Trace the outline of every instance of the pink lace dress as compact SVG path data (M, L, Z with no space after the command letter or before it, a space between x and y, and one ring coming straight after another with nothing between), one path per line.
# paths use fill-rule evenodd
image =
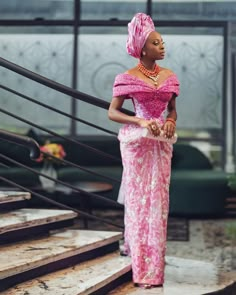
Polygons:
M158 285L164 283L164 274L166 243L167 224L169 205L169 190L172 152L172 144L147 138L140 136L140 127L135 124L125 124L120 129L118 137L120 141L120 145L123 167L122 181L118 201L124 203L125 207L125 247L131 256L133 277L134 283L138 283ZM153 118L157 119L161 125L163 124L168 103L174 94L178 95L179 91L179 83L175 73L170 76L157 88L149 84L134 76L127 74L117 74L114 84L113 93L113 97L125 96L133 101L136 116L148 119Z

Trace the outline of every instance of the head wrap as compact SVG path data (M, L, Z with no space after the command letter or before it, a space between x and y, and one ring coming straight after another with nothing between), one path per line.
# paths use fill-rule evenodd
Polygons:
M129 24L128 22L128 38L126 43L126 47L128 54L136 58L140 58L142 49L143 48L148 37L151 32L155 31L154 23L153 22L150 16L147 15L143 13L137 13L133 18Z

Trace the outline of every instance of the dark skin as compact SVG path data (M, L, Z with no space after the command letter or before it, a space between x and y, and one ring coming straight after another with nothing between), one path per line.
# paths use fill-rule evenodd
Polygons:
M122 108L125 98L125 96L113 97L108 112L109 119L122 124L127 123L135 123L141 127L146 128L155 136L158 136L162 128L166 137L169 138L173 137L175 132L175 124L170 121L166 121L163 126L157 126L156 121L152 119L148 120L134 116L130 116L123 113L119 110ZM157 31L150 33L144 46L142 50L140 61L144 65L147 70L153 71L156 61L164 59L165 52L164 43L160 34ZM164 68L160 67L158 83L156 87L153 81L138 70L137 66L125 72L134 76L153 86L158 88L167 78L173 74L171 70ZM171 99L168 104L167 111L168 111L167 118L171 118L175 121L177 120L176 103L176 95L173 95Z

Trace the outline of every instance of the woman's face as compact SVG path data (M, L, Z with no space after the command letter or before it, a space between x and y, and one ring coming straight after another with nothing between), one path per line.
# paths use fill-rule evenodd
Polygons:
M163 40L161 36L158 32L155 31L150 33L142 50L142 52L145 52L145 57L148 58L156 60L160 60L164 59L165 55L165 49Z

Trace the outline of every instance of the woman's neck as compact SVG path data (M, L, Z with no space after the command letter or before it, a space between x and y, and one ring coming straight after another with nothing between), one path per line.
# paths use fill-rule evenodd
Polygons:
M152 71L155 69L155 65L156 65L155 61L149 61L151 60L145 61L147 60L140 59L140 62L147 70Z

